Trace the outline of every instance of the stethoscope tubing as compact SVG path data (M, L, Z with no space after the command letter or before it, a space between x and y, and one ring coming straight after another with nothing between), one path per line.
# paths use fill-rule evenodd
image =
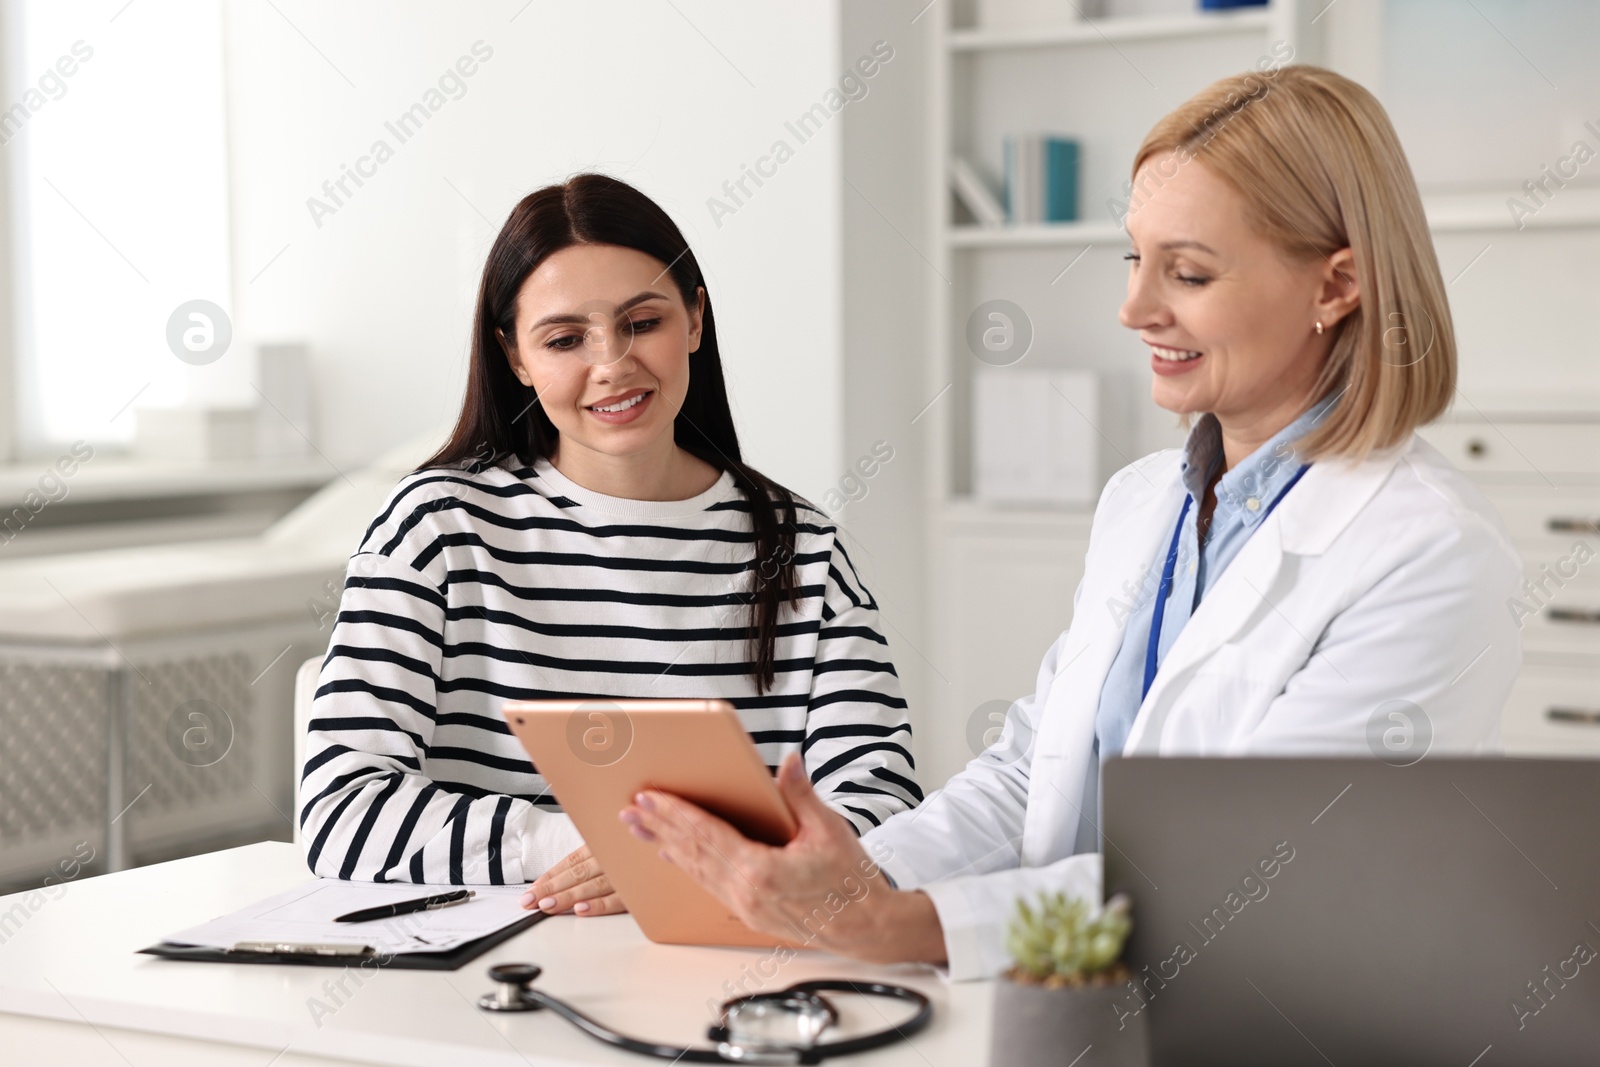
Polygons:
M555 1013L596 1040L632 1053L691 1063L716 1063L727 1062L715 1049L685 1048L651 1042L629 1037L609 1028L572 1007L562 1000L539 990L530 988L522 993L525 999Z
M917 1006L917 1011L903 1023L876 1032L793 1050L792 1064L818 1064L827 1058L869 1051L912 1036L926 1027L932 1018L932 1002L919 991L902 986L885 983L819 979L794 984L775 994L841 992L894 998ZM524 999L552 1011L596 1040L632 1053L686 1063L779 1062L774 1060L739 1060L726 1057L714 1048L683 1047L656 1043L626 1036L589 1017L558 998L531 987L521 992Z
M1192 495L1186 495L1177 520L1159 581L1147 643L1141 695L1141 701L1148 696L1159 667L1159 650L1165 609L1175 583L1177 557L1185 520L1193 501ZM1264 523L1278 504L1298 482L1310 467L1308 463L1299 468L1267 506L1260 522Z

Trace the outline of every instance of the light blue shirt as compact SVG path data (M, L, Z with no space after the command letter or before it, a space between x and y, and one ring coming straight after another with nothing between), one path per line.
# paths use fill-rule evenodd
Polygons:
M1199 507L1207 485L1224 458L1220 426L1214 415L1204 414L1193 427L1185 444L1181 480L1195 503L1189 507L1179 537L1173 587L1164 608L1157 663L1161 663L1204 597L1266 516L1274 501L1300 470L1303 462L1295 455L1294 444L1319 424L1338 398L1337 393L1312 406L1217 481L1215 509L1205 543L1199 544L1197 527ZM1138 583L1131 581L1124 587L1125 599L1111 604L1112 610L1128 612L1124 638L1103 685L1095 722L1095 752L1086 784L1084 811L1090 816L1080 824L1078 851L1098 849L1098 763L1122 752L1142 702L1146 654L1169 537L1163 537L1162 552ZM1171 517L1174 522L1183 501L1175 500Z

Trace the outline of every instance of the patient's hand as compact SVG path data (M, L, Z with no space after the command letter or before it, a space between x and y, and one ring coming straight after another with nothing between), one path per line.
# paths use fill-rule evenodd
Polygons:
M531 909L535 907L552 914L570 910L582 916L617 914L627 910L587 845L583 845L558 862L532 883L530 889L521 899L522 907Z

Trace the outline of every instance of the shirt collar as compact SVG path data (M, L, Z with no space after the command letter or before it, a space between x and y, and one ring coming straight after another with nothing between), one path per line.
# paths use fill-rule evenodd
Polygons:
M1337 392L1314 404L1219 479L1217 486L1217 516L1234 515L1248 527L1264 517L1271 504L1304 465L1295 452L1295 443L1321 423L1338 399ZM1182 466L1182 479L1191 496L1200 501L1211 476L1224 459L1220 424L1213 414L1207 413L1198 420L1187 438Z

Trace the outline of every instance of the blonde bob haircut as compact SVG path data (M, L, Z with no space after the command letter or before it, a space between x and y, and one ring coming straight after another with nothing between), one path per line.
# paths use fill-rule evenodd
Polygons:
M1325 257L1344 247L1352 250L1360 305L1333 327L1333 345L1310 402L1338 391L1344 394L1326 418L1295 450L1308 459L1338 456L1356 460L1407 441L1414 430L1443 414L1454 395L1457 355L1447 297L1416 184L1399 140L1381 104L1360 84L1316 66L1292 65L1229 77L1206 88L1158 122L1144 140L1135 158L1129 204L1134 211L1183 165L1198 159L1245 198L1256 230L1294 259ZM1139 170L1148 160L1159 158L1141 178Z

